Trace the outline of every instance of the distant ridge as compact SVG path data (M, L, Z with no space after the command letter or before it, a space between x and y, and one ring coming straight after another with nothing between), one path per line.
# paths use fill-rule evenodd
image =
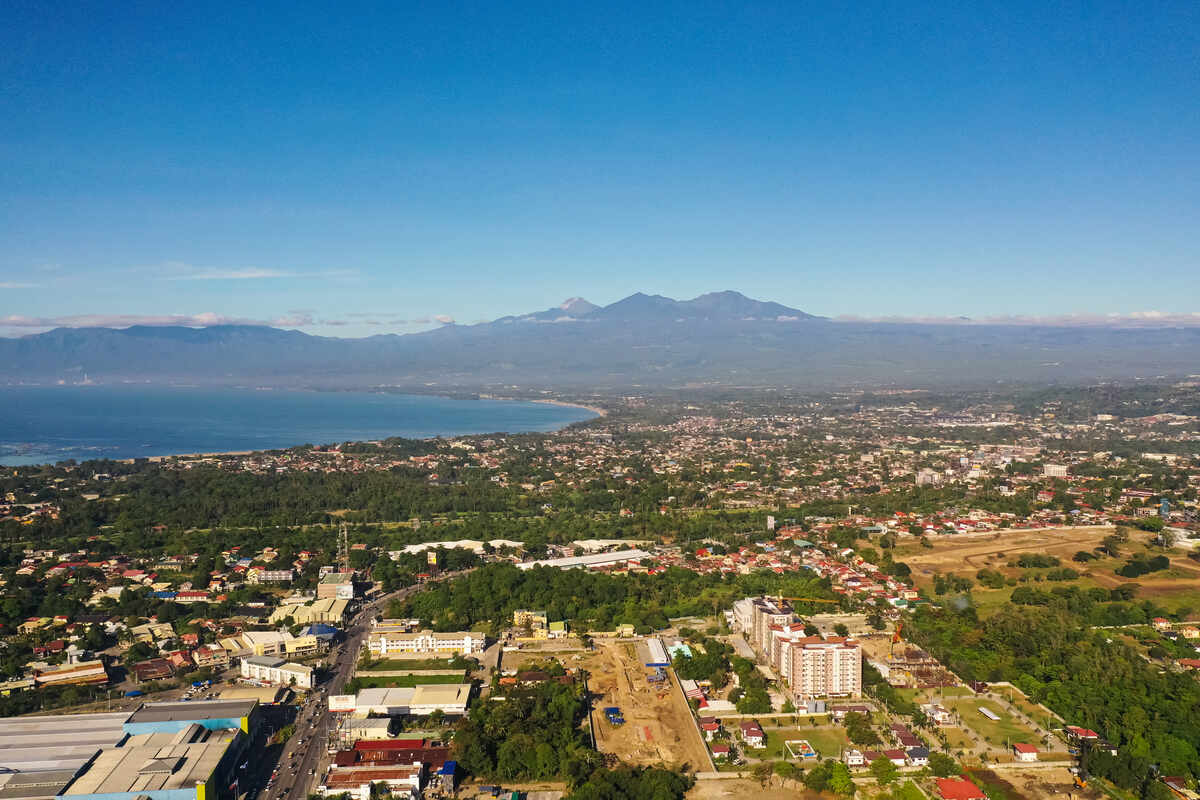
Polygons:
M616 387L691 385L772 385L823 388L843 386L956 386L1018 381L1052 382L1190 374L1200 362L1200 328L1055 327L1040 325L959 325L882 322L836 322L779 303L752 299L731 290L683 300L638 292L602 308L576 296L550 309L473 325L448 325L422 333L343 339L260 326L64 328L0 342L0 383L77 382L85 373L96 382L132 381L311 387L432 386L475 388L487 386Z

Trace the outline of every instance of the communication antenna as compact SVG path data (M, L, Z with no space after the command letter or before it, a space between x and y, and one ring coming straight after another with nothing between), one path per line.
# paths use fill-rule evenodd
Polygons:
M339 566L341 572L350 572L350 565L347 523L342 520L339 531L337 553L337 559Z

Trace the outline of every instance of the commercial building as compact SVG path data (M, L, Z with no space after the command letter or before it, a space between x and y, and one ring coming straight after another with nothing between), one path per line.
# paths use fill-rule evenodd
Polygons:
M232 797L229 788L240 756L248 740L238 728L212 729L193 723L176 732L133 734L121 746L101 751L59 796L63 800L211 800L220 797Z
M467 631L459 632L437 633L430 630L411 632L373 630L368 637L368 648L371 654L377 656L412 653L423 654L465 655L482 652L485 647L485 638L482 633Z
M0 796L7 800L49 800L54 797L75 800L213 800L232 797L229 781L253 729L257 704L253 702L195 701L144 705L133 712L63 715L2 719L0 725Z
M269 631L246 631L236 636L220 639L218 644L229 653L231 657L242 657L254 655L267 656L281 655L286 652L286 643L294 638L289 632Z
M349 600L334 597L322 599L306 604L283 605L273 611L268 620L277 625L290 616L294 625L309 625L319 623L325 623L341 626L344 622L348 610Z
M1043 473L1045 477L1049 477L1064 478L1068 477L1068 469L1065 465L1051 464L1045 464L1043 468Z
M519 563L515 565L522 570L526 570L541 566L552 567L562 569L611 567L633 563L639 563L643 560L653 558L652 554L639 549L631 549L605 553L586 554L581 556L569 557Z
M242 678L266 683L303 689L311 689L313 685L313 668L299 664L287 662L279 658L263 656L251 656L242 659L240 667Z
M294 571L291 569L275 569L271 570L258 568L251 568L246 573L246 583L251 584L286 583L291 583L294 579Z
M124 724L129 716L128 712L97 714L62 714L51 716L0 718L0 796L8 800L49 800L59 794L75 776L101 749L115 746L126 738Z
M332 572L321 578L317 588L317 596L318 600L329 599L353 600L355 596L354 572Z
M400 688L375 688L363 689L356 695L331 695L328 700L330 712L347 713L357 717L381 716L385 717L404 716L426 716L436 711L449 715L465 715L471 691L471 684L431 684Z
M79 685L97 685L107 683L109 679L104 663L100 660L90 660L52 666L48 665L35 667L33 671L33 678L36 686Z

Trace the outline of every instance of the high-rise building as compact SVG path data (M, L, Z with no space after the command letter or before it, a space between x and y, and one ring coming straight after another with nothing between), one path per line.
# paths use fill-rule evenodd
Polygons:
M805 700L821 697L833 697L856 696L861 694L861 650L856 642L840 638L821 639L817 637L807 637L792 643L787 654L790 658L790 686L794 699Z

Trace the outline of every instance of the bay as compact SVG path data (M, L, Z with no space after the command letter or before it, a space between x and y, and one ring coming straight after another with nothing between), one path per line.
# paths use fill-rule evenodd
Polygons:
M363 392L333 392L155 387L74 386L66 387L0 387L0 465L21 465L104 458L120 459L198 453L278 449L304 444L323 444L399 437L418 438L484 433L552 431L595 416L595 412L583 408L542 403Z

